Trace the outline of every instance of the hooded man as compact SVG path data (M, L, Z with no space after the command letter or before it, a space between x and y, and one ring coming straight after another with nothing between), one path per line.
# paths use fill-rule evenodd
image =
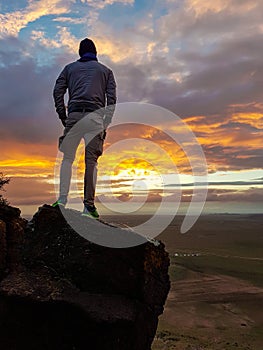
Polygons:
M75 156L77 148L82 138L84 138L85 146L84 204L83 215L95 218L100 217L94 204L95 193L97 177L97 159L102 154L104 141L106 133L105 131L111 121L114 112L116 101L116 85L113 73L109 68L98 62L96 46L92 40L86 38L80 42L79 49L80 59L67 65L60 74L56 81L53 93L56 111L64 127L64 134L59 141L59 148L64 154L60 170L60 191L58 199L52 206L66 206L69 191L72 171L72 166ZM64 95L68 91L68 104L67 113L64 101Z

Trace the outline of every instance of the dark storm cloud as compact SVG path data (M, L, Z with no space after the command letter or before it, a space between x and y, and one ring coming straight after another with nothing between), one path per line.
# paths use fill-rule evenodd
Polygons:
M240 130L242 129L246 132L251 132L255 133L258 132L262 132L262 130L249 124L245 123L235 122L231 122L225 123L221 125L216 129L221 129L225 130L230 129L232 130L236 128L236 129Z
M211 144L212 145L204 145L203 148L207 160L207 164L217 164L217 171L224 170L228 171L231 167L231 170L254 169L260 168L263 163L263 153L262 148L258 148L240 147L215 145Z
M228 1L221 11L216 12L208 11L197 17L192 11L186 11L184 7L179 10L171 10L157 22L154 38L156 50L154 50L150 60L146 56L137 62L136 58L124 64L113 64L121 85L120 101L139 101L143 99L150 102L170 109L180 116L203 115L210 116L217 115L223 118L224 114L230 111L233 105L240 105L235 108L235 112L243 111L251 111L251 104L262 103L263 91L263 70L262 55L263 37L260 27L263 4L259 2L253 2L242 3L235 1ZM169 48L169 53L161 52L157 49L166 43ZM182 73L181 80L176 80L169 75L175 73ZM250 3L252 8L246 8Z
M195 63L185 61L189 73L179 82L174 79L167 79L166 75L172 74L172 68L166 65L164 60L159 60L159 67L155 67L152 62L142 64L130 63L113 65L118 79L118 83L121 87L119 95L120 102L127 101L138 101L145 100L169 109L182 117L194 115L219 115L223 117L225 113L229 112L229 107L240 104L240 110L236 107L235 112L244 111L244 104L249 104L245 110L251 111L251 103L262 103L263 91L263 64L260 49L254 52L239 54L237 46L243 47L246 43L245 38L242 43L234 44L229 47L222 44L218 50L205 57L199 56ZM263 37L255 39L255 47L263 47ZM173 73L178 70L174 66ZM247 38L248 42L254 38ZM154 79L153 76L160 76Z
M14 140L27 143L48 143L56 138L58 134L59 123L56 117L52 95L54 83L57 76L62 68L55 64L52 66L38 66L34 58L22 56L21 50L21 43L17 42L18 46L18 51L12 45L14 38L0 40L0 52L2 64L0 66L0 119L1 127L0 136L2 140ZM7 45L8 51L4 50Z
M228 57L235 52L235 45L230 48L222 46L218 52L219 58L217 60L215 52L210 57L206 57L207 64L203 65L201 56L199 60L200 64L198 67L189 66L190 72L188 76L183 80L181 84L175 82L173 87L170 83L165 85L156 82L153 87L153 94L158 101L162 103L162 96L167 96L164 102L174 106L175 111L180 115L211 115L218 114L223 115L228 111L228 107L234 104L246 104L252 102L261 102L263 94L263 64L261 58L261 54L258 50L257 55L250 54L246 59L237 53L233 58ZM263 43L263 38L261 38L261 43L256 43L262 47ZM217 65L213 61L218 60ZM170 87L170 93L167 92Z

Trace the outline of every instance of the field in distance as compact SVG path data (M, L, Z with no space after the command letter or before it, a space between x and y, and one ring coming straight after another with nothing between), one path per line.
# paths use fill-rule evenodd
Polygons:
M263 235L262 231L263 221L263 214L235 215L221 214L201 216L192 229L187 234L180 234L180 227L184 217L177 216L163 233L156 237L164 242L171 259L170 273L171 287L163 315L159 318L159 324L152 350L263 350ZM106 220L122 222L132 227L145 221L150 217L132 216L112 216Z

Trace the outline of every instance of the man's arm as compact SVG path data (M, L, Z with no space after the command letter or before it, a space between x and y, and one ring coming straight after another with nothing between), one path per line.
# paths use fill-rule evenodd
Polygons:
M114 76L112 71L110 70L107 83L106 92L107 103L105 116L104 123L106 128L111 122L115 109L115 105L117 100L116 95L116 84Z
M65 121L67 117L65 105L64 100L64 96L66 92L68 86L67 85L67 78L66 69L65 67L57 79L55 85L53 92L53 96L55 104L56 111L64 126L65 126Z

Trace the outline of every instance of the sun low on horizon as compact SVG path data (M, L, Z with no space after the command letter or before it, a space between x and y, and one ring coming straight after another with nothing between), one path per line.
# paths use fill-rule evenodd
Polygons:
M86 37L92 38L97 45L99 61L112 69L116 78L118 104L135 103L157 106L177 116L193 135L204 153L208 175L196 183L187 152L176 142L179 134L182 140L184 135L177 122L161 116L154 126L138 124L131 112L127 116L127 123L117 126L112 123L108 130L103 153L98 162L98 175L97 198L110 199L112 195L127 205L130 199L135 201L145 195L149 203L160 202L164 197L173 202L178 190L182 190L182 201L190 202L195 185L200 186L206 181L208 188L207 201L225 203L256 203L259 211L263 208L263 92L262 88L263 74L262 54L263 32L261 14L263 10L263 2L248 0L241 3L236 0L186 0L180 1L140 0L50 0L22 1L0 2L0 72L1 100L0 157L0 172L12 179L3 194L13 206L20 207L25 214L32 214L37 208L45 203L51 204L56 198L56 167L61 155L58 150L58 138L63 134L63 127L56 114L52 94L55 81L65 65L78 59L78 47L80 40ZM78 168L72 181L78 185L73 197L82 196L84 166L83 155L84 147L81 143L74 166ZM190 143L189 149L195 154Z

